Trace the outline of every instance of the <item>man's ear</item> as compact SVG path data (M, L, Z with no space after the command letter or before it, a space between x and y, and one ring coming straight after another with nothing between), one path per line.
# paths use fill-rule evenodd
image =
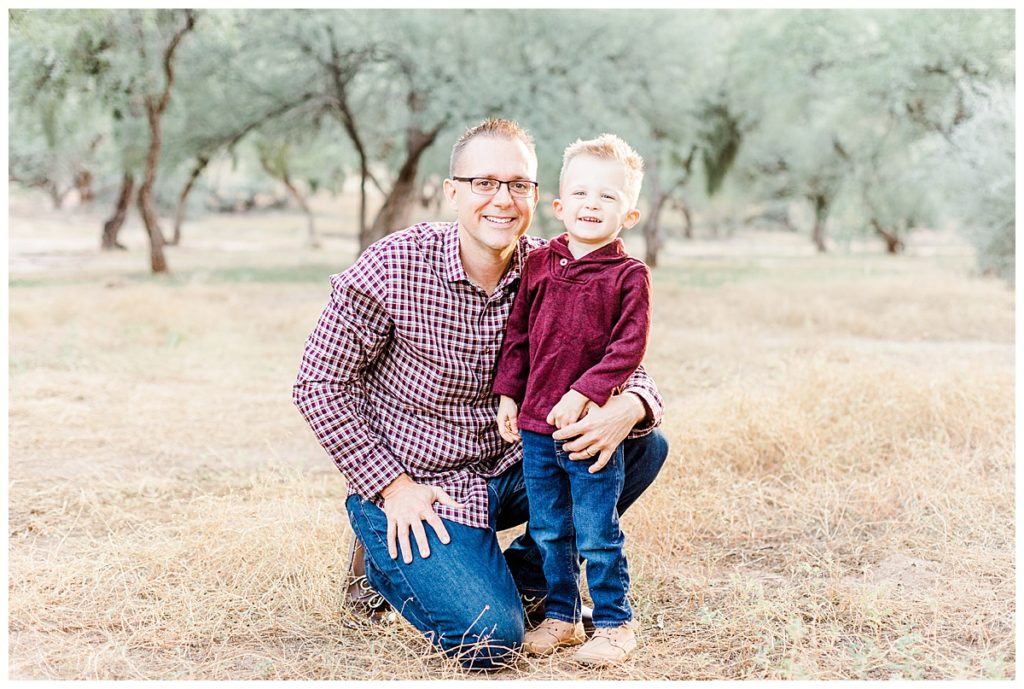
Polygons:
M458 210L455 202L456 188L454 181L446 177L443 182L443 193L452 208Z
M623 222L623 228L627 229L631 228L637 224L641 217L641 212L636 207L627 212L626 216Z

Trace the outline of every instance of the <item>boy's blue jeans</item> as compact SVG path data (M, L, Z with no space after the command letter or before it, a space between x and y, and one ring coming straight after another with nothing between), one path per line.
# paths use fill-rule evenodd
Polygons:
M619 627L632 619L632 610L626 596L630 581L616 506L625 480L623 445L618 446L607 464L599 472L589 473L594 460L572 461L562 447L565 441L554 440L551 436L521 430L524 457L523 470L530 507L530 531L542 555L544 575L548 585L548 595L545 604L545 617L574 622L581 620L580 577L579 557L586 559L588 585L594 605L593 618L595 627Z
M500 667L512 661L523 643L524 615L520 595L545 596L548 588L543 573L540 553L531 535L532 525L502 552L496 532L524 524L530 513L521 462L488 481L490 529L474 528L444 520L452 542L442 545L431 527L424 525L430 548L429 558L421 558L413 540L413 563L406 565L400 557L393 561L387 551L387 521L384 512L356 494L347 498L346 507L353 529L366 549L366 567L369 583L434 644L472 670ZM652 483L667 458L668 444L660 429L648 435L623 442L624 482L617 508L621 515Z

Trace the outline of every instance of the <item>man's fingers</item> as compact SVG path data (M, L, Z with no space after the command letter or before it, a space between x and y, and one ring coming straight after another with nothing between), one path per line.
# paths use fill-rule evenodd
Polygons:
M605 449L601 452L598 458L588 470L588 473L596 473L605 467L611 458L614 451Z
M412 552L409 535L409 525L405 523L402 527L398 529L398 539L403 561L407 564L411 564L412 560Z
M442 489L435 487L434 493L434 497L436 501L449 506L461 509L465 506L452 498Z
M397 558L396 527L394 520L388 517L387 526L387 543L389 555L393 559Z
M430 549L427 535L423 527L423 521L417 520L412 523L412 529L418 548L420 556L425 559L430 556ZM411 557L409 561L411 563Z
M441 519L435 513L433 517L427 519L427 521L431 526L442 543L446 544L450 543L450 537Z

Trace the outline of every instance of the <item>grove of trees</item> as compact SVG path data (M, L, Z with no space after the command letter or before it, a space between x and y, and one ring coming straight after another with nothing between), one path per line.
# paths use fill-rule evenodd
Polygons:
M635 145L647 162L643 201L646 260L654 267L668 232L695 238L695 218L710 207L727 207L736 224L763 217L807 235L820 252L830 249L834 234L876 236L890 253L902 252L915 228L957 226L978 250L980 268L1012 281L1014 273L1014 18L1012 10L605 10L109 10L11 10L9 17L9 180L44 191L58 208L72 192L80 203L102 204L109 219L96 229L102 249L117 250L119 230L129 212L138 212L147 230L152 272L168 271L164 247L187 241L186 221L204 177L217 160L247 161L252 190L271 189L307 213L310 246L320 246L308 195L354 187L359 198L356 226L362 247L407 224L418 202L436 202L439 179L446 175L449 145L463 128L489 115L519 119L537 138L543 193L555 191L561 150L573 140L611 130ZM206 188L207 205L232 204ZM679 227L666 220L669 209L678 209ZM538 232L550 220L538 213Z

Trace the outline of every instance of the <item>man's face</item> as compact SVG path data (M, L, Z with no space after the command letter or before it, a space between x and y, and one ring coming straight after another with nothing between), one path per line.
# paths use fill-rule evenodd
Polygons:
M504 256L523 234L528 230L539 195L539 189L528 199L511 195L507 185L502 185L494 196L485 196L474 193L469 182L446 179L443 184L446 197L457 213L460 241L464 248L475 248ZM486 177L501 181L522 180L536 180L537 160L523 142L515 139L479 136L468 142L457 160L455 174L461 177Z

